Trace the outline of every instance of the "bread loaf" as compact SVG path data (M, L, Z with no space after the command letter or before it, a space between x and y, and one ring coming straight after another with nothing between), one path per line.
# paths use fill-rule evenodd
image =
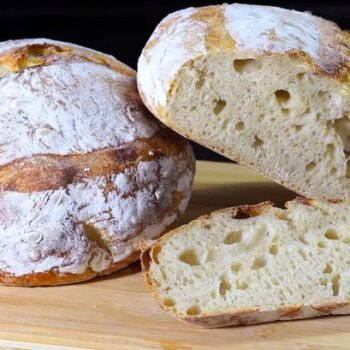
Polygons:
M45 39L35 39L4 42L0 44L0 251L0 284L34 286L77 282L113 272L139 259L139 240L157 237L183 212L188 202L194 170L194 157L188 142L156 121L144 107L137 92L135 74L133 70L110 56L74 45Z
M271 203L223 209L202 217L165 235L144 251L141 258L146 281L159 304L171 315L187 322L206 327L219 327L244 325L282 320L289 320L350 313L350 203L329 203L310 200L295 200L287 204L287 209L274 208Z
M226 5L198 8L190 8L176 12L166 17L155 30L144 49L138 63L138 86L144 102L157 117L171 128L191 139L204 145L219 153L248 166L303 195L318 199L345 200L350 198L350 99L349 95L350 35L333 23L310 14L273 7L238 4Z

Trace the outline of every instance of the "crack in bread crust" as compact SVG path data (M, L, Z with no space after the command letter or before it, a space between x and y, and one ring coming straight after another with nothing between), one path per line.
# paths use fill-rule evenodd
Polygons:
M54 190L66 186L71 183L78 182L98 176L108 176L117 173L122 172L127 168L134 167L138 162L156 160L167 155L175 156L184 151L187 143L183 138L174 133L169 132L168 129L161 129L152 139L141 139L128 143L117 149L104 149L85 154L75 154L63 156L50 154L44 155L37 155L24 159L18 159L0 167L0 189L9 191L28 192L50 190Z
M133 77L135 76L135 72L131 69L115 59L99 52L74 45L45 39L40 39L35 43L31 43L26 40L18 40L14 43L17 47L3 50L0 45L0 66L4 71L3 75L0 72L0 77L7 73L16 73L27 68L45 65L58 60L65 60L73 58L77 60L84 60L110 67L112 69L121 74Z

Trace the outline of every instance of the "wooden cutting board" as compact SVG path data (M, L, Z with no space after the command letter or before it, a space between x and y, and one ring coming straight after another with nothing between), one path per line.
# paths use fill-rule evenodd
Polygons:
M6 349L146 349L182 350L197 349L350 349L350 317L344 316L243 327L210 330L202 329L182 323L170 317L155 304L144 285L139 263L135 263L128 268L111 276L76 285L40 288L22 288L0 287L0 348ZM191 204L181 223L187 222L200 215L223 207L271 200L279 204L296 196L293 193L238 165L208 162L197 162L197 172Z

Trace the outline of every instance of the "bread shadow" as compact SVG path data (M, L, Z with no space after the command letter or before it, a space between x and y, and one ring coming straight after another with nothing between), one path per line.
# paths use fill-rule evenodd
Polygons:
M282 186L272 182L249 182L247 183L219 184L206 186L202 185L202 187L194 189L189 206L186 212L179 222L178 225L186 224L202 215L211 213L213 211L228 207L250 204L257 204L266 201L271 201L277 206L283 208L285 203L286 202L297 197L298 195Z

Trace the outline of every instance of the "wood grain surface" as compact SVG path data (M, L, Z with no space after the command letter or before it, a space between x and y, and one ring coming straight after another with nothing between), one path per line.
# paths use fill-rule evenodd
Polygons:
M170 317L154 303L143 282L138 262L113 275L77 285L39 288L26 288L0 287L0 349L36 349L40 350L95 349L153 349L176 350L205 349L313 349L350 349L350 317L346 316L331 317L308 320L276 323L245 327L208 330L199 328L182 323ZM271 200L280 205L287 200L294 198L295 194L240 166L231 164L204 162L197 162L197 171L192 200L186 214L180 223L185 223L200 215L223 207Z

